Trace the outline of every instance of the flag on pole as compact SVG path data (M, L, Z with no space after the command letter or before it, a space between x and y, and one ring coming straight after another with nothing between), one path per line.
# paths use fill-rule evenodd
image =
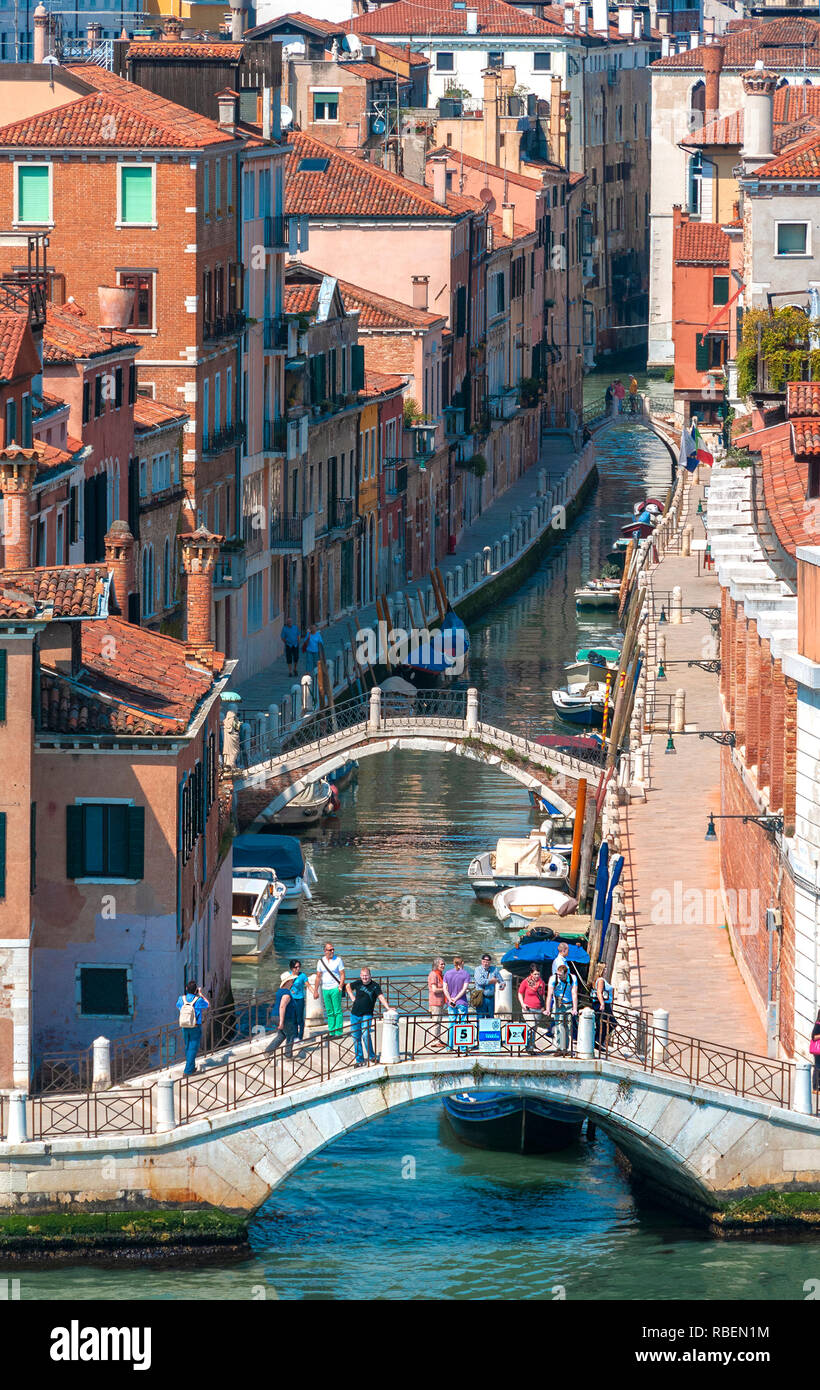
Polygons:
M693 432L696 455L696 465L701 463L712 466L714 461L713 456L705 447L703 439L699 432L696 423Z
M685 468L689 471L694 471L698 464L696 453L697 447L694 439L690 431L683 427L681 435L678 463L680 468Z

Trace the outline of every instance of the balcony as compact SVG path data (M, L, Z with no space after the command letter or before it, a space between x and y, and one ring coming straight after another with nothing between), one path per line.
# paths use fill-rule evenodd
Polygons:
M264 245L267 250L287 250L288 244L288 230L286 217L282 215L266 215L264 219Z
M385 490L385 498L394 498L402 495L407 490L408 472L407 465L396 466L390 465L384 468Z
M287 450L287 422L282 416L275 419L263 421L263 451L271 453L284 454Z
M241 310L209 318L203 321L203 341L212 342L230 336L234 336L243 330L246 324L246 316Z
M202 446L202 457L215 457L230 449L244 442L246 435L245 423L237 421L211 433L207 436L203 435Z
M214 589L239 589L244 585L246 578L246 558L244 546L244 542L240 540L232 540L222 545L219 556L214 567L213 584Z
M352 498L330 498L328 509L329 522L328 530L348 530L353 526L355 518L354 507L354 502Z
M305 525L313 522L313 514L298 513L286 516L276 512L272 515L270 529L270 548L272 552L304 554Z
M513 390L489 398L489 406L491 418L496 421L509 420L514 416L519 408L518 393Z
M270 318L264 320L263 329L263 347L265 351L288 351L289 340L288 321L282 318Z
M0 232L0 248L19 252L26 263L16 270L4 271L0 276L0 309L21 314L27 317L33 331L40 331L45 324L49 279L47 268L47 255L48 237L46 233Z
M465 411L463 407L447 406L443 410L445 437L449 440L455 440L463 436L465 432Z

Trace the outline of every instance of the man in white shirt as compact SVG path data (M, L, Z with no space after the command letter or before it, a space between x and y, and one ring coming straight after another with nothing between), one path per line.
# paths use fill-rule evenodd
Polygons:
M558 954L553 961L551 972L551 976L555 977L559 968L562 964L567 966L568 976L572 979L572 973L568 959L569 951L569 943L561 941L558 946Z
M335 954L332 943L326 942L324 948L324 954L317 962L313 992L314 998L318 998L319 988L321 988L328 1026L331 1037L340 1037L343 1032L342 997L345 984L345 971L343 959Z

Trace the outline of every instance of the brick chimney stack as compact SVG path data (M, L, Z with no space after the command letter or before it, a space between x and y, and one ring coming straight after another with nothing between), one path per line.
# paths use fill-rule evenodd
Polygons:
M116 601L122 616L129 620L129 598L135 591L134 552L134 538L125 520L115 520L104 538L105 550L105 562L113 573L113 584Z
M182 565L187 578L186 613L188 645L197 648L212 648L211 619L213 572L223 537L212 534L203 525L194 532L182 538Z
M30 567L30 522L32 495L37 465L36 459L32 457L26 458L22 449L11 444L0 456L0 490L4 499L4 568L8 570L26 569Z
M702 48L702 59L705 82L705 109L704 120L705 124L719 116L720 79L724 56L724 41L720 39Z

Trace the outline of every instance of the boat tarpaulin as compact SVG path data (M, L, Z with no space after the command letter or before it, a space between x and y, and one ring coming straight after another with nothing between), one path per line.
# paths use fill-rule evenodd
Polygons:
M536 963L539 967L547 965L551 968L552 962L559 953L559 941L541 941L521 946L508 952L502 957L501 965L509 969L516 965L529 967ZM567 958L572 964L589 966L590 961L588 953L581 947L570 943Z
M519 875L540 874L542 861L542 847L539 840L501 839L497 843L494 870L496 876L505 875Z
M237 836L233 842L233 860L235 868L266 867L274 869L281 880L301 877L306 869L301 843L295 836L267 835L250 833Z

